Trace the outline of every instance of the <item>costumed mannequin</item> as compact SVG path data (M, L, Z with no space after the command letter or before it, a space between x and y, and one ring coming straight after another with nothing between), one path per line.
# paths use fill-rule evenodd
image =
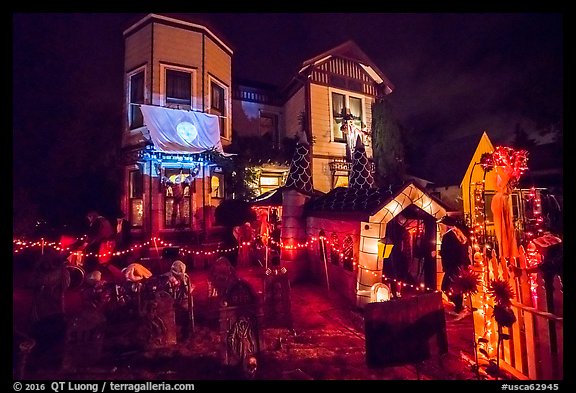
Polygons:
M346 154L348 159L352 159L352 155L354 151L357 141L358 137L360 137L362 143L365 144L369 135L365 129L361 129L356 126L353 121L355 117L349 113L346 113L343 118L343 122L340 129L345 136L347 141Z
M115 230L110 221L95 211L89 211L86 216L90 224L85 242L81 247L86 252L85 267L87 272L89 273L109 264L112 258L112 254L115 248Z
M251 252L250 254L251 247L248 246L254 241L254 231L250 223L248 221L242 225L238 226L233 229L233 233L238 243L239 249L237 267L249 267L251 263Z
M516 152L510 148L502 147L497 147L493 155L493 163L496 176L496 193L493 198L491 204L491 210L493 214L495 233L497 238L500 258L509 258L518 257L518 249L513 222L512 206L511 199L511 193L520 176L525 168L526 152L521 150Z
M173 198L171 221L172 226L185 224L186 218L184 212L184 199L190 195L190 188L193 178L198 174L198 169L194 169L194 173L188 174L184 174L182 168L178 175L173 175L169 178L165 177L162 178L162 182L166 188L166 196L172 196Z
M460 273L460 270L467 267L470 263L469 255L468 251L469 243L464 231L457 226L457 221L453 218L449 216L445 216L438 222L446 226L447 230L442 236L442 240L440 252L442 265L444 276L441 285L441 289L446 293L448 298L454 305L454 313L459 314L463 317L465 311L463 303L463 294L453 285Z

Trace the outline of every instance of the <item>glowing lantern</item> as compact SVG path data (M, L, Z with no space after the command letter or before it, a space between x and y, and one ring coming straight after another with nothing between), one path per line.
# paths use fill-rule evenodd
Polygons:
M394 245L389 239L385 238L384 239L380 239L378 243L378 257L385 259L389 257L394 246Z
M391 296L391 291L389 286L383 283L377 283L372 286L371 291L371 297L370 301L373 302L382 302L390 300Z

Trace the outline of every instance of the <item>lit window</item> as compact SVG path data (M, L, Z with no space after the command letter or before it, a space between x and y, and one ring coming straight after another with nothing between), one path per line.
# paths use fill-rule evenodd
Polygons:
M341 187L348 187L349 182L349 178L348 174L344 175L335 175L333 180L334 184L334 187L332 188Z
M132 226L139 227L143 226L143 177L142 173L138 170L134 170L129 172L129 201L130 205L129 212L129 221Z
M224 174L221 172L217 172L216 170L212 173L210 185L211 187L211 197L214 198L224 198Z
M270 191L279 187L282 185L283 173L267 173L260 175L260 193L262 194L266 192Z
M166 228L182 226L190 226L191 214L191 199L190 197L193 192L194 185L194 181L191 174L190 169L186 169L166 168L163 178L164 186L164 206L165 226Z
M332 92L332 119L333 141L338 142L346 142L346 137L341 129L343 121L344 115L348 114L352 116L353 123L357 128L362 129L363 127L363 106L362 99L358 97L355 97L340 93Z

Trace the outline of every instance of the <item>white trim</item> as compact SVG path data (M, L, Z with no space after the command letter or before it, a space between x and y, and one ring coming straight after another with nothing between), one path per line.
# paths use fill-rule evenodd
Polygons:
M191 110L198 110L197 105L197 97L195 93L196 89L197 72L197 68L178 66L160 63L160 106L171 107L175 108L180 109L178 105L166 103L166 70L173 70L190 73L191 75L191 84L190 88L191 104Z
M382 78L378 75L374 69L370 66L365 65L361 63L357 63L364 69L364 71L368 73L370 77L374 79L378 84L380 84L384 82ZM390 91L391 92L392 91L388 88Z
M193 27L198 29L203 30L209 34L221 45L233 55L233 50L230 48L222 41L210 30L205 26L189 22L184 21L177 19L164 16L158 14L150 13L140 20L131 26L124 30L123 35L125 35L136 29L150 19L157 19L172 23L178 24L184 26Z
M220 117L225 117L225 128L224 133L221 133L221 138L227 140L231 140L230 132L231 126L230 124L231 120L231 105L230 88L217 79L208 74L208 112L212 115L212 103L211 96L212 90L211 86L213 82L224 90L224 103L225 111L224 116L218 115Z

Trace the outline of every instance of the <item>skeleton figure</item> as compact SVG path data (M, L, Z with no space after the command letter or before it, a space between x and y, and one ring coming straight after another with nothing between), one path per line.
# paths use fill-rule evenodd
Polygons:
M240 317L234 324L228 335L228 347L238 359L245 359L247 356L255 351L255 347L253 337L253 331L249 320L245 317Z

